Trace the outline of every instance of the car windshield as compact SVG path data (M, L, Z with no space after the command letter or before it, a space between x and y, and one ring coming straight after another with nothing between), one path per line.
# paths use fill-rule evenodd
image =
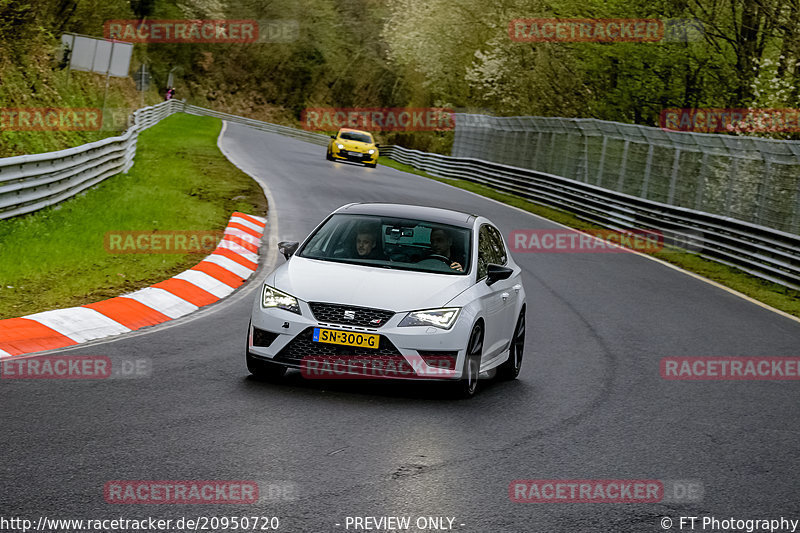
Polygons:
M369 134L365 133L353 132L341 132L339 136L340 140L347 140L367 143L371 143L373 142L372 138Z
M389 217L341 214L334 214L312 236L296 255L306 258L376 267L458 275L467 275L470 268L471 229L463 228L421 220Z

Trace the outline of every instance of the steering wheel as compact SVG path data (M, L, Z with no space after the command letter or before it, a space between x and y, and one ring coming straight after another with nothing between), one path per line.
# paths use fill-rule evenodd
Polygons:
M449 266L450 266L452 262L450 259L443 255L437 254L433 254L427 256L423 258L423 260L430 259L435 259L440 260L444 262Z

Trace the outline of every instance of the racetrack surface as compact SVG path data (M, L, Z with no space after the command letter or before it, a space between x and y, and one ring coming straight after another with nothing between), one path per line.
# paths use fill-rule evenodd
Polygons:
M252 301L265 275L284 260L274 250L276 240L300 240L333 209L353 201L413 203L481 213L497 224L507 240L512 230L559 227L546 220L435 181L390 169L326 162L322 147L228 123L220 144L230 159L268 188L270 201L263 268L230 298L167 325L54 353L149 359L154 370L149 378L98 381L0 380L4 448L0 471L0 514L5 516L67 518L242 516L278 516L284 532L345 531L346 516L453 516L456 531L661 531L660 518L686 516L800 519L797 496L800 381L666 381L659 376L659 360L667 356L798 356L800 324L657 262L631 253L513 253L523 270L528 303L526 350L520 379L510 383L483 382L480 394L470 401L450 400L437 384L304 381L296 372L277 385L250 379L244 364L245 335ZM508 485L514 479L633 479L692 480L704 486L701 502L604 504L592 503L524 504L509 501ZM263 490L261 502L251 505L117 505L104 502L103 487L108 480L255 480ZM269 485L292 488L282 497L266 494Z

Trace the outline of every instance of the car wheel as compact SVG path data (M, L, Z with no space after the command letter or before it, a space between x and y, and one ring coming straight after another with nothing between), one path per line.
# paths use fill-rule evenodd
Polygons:
M474 396L477 390L479 375L480 364L483 342L483 329L480 324L476 324L473 328L467 346L467 353L465 359L462 375L456 386L456 396L462 398L470 398Z
M524 352L525 330L525 309L523 309L518 318L511 341L508 360L498 367L497 377L502 380L512 380L517 378L521 369L522 361Z
M326 160L331 161L335 160L334 159L332 156L330 151L326 151Z
M371 168L376 168L377 164L378 163L365 163L365 166Z

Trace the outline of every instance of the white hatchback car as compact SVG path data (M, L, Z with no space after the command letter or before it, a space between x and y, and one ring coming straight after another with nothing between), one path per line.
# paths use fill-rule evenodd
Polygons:
M278 379L290 368L299 368L305 377L336 378L396 378L452 381L459 396L470 397L475 394L480 373L492 371L501 379L515 379L520 371L524 349L526 300L519 266L512 260L500 231L485 217L438 208L382 203L360 203L343 206L327 217L302 243L282 242L277 245L288 261L269 274L253 306L247 344L247 367L257 378Z

